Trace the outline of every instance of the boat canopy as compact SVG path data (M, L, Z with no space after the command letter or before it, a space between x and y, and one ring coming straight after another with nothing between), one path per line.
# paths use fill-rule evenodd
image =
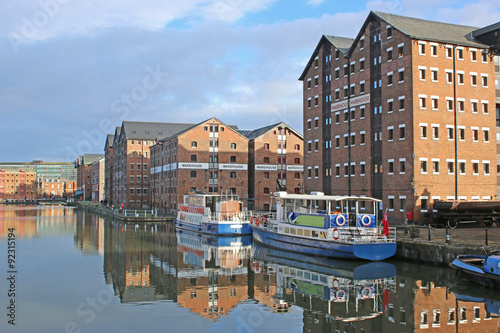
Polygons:
M382 200L370 197L345 196L338 196L318 194L289 194L286 192L274 192L274 196L279 199L279 198L289 200L310 200L333 201L342 201L349 200L364 201L368 201L381 202Z

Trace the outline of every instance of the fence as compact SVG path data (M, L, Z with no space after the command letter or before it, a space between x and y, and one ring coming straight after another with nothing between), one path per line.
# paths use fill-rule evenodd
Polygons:
M411 239L434 242L437 243L458 244L480 246L500 246L500 228L496 227L467 227L452 229L447 227L443 228L437 228L430 225L426 226L409 225L407 226L397 227L397 239Z

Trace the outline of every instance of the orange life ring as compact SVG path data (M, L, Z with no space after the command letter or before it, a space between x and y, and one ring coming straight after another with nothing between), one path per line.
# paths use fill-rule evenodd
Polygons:
M261 215L261 221L266 222L268 221L266 217L263 215Z
M251 225L252 224L254 223L254 219L253 216L251 216L250 221Z
M260 223L258 218L257 221L255 223L256 226L259 226Z
M257 262L256 261L255 266L256 270L259 271L259 263Z

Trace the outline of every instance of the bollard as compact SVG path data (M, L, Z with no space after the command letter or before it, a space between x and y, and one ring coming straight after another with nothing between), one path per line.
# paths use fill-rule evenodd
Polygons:
M428 241L431 241L431 227L432 226L428 225Z
M489 228L485 227L485 245L488 245L488 229Z

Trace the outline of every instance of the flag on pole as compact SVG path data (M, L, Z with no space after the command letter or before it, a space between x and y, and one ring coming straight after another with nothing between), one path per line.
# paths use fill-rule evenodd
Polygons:
M387 212L387 208L386 210L383 217L382 221L383 227L383 235L387 237L389 236L389 226Z

